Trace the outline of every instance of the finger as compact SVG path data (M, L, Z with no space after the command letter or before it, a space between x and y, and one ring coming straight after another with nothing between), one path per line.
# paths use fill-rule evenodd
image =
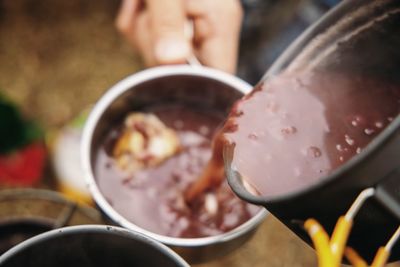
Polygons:
M115 23L118 30L127 37L128 37L133 34L133 30L135 23L135 19L137 16L139 10L140 4L140 0L123 0L118 14Z
M185 5L187 15L192 19L194 27L194 34L193 38L195 43L199 43L204 39L210 36L212 32L212 26L208 18L210 13L214 7L210 5L209 1L190 0L186 0L186 7Z
M232 74L236 72L238 53L238 45L231 43L236 41L226 40L219 37L215 37L207 40L202 43L200 51L198 56L201 62L205 65L215 68L219 69Z
M154 45L154 57L160 64L183 63L189 55L191 51L191 46L184 34L184 27L186 19L184 4L183 0L147 0L148 13L149 12Z
M149 32L150 25L149 18L149 14L146 12L141 12L138 16L135 23L135 34L132 41L135 43L136 47L140 53L141 56L147 66L153 66L157 64L156 60L155 62L152 46L153 45L150 30Z
M200 19L195 22L195 38L198 48L197 53L201 62L206 65L212 67L231 73L235 73L236 71L239 46L240 24L235 27L232 22L228 27L216 25L209 21L204 19Z
M239 0L222 0L218 1L210 0L187 0L186 7L188 15L192 17L194 21L194 35L196 54L202 63L208 66L220 69L232 73L236 71L238 52L239 39L242 19L242 10Z
M208 3L202 0L186 0L185 2L186 12L187 12L189 16L194 17L203 16L207 14L207 9Z
M131 45L138 51L144 62L147 66L151 66L155 64L155 61L153 57L153 53L151 49L151 40L149 32L149 22L148 15L143 9L144 4L143 0L123 0L121 4L120 10L117 16L115 23L117 28L124 36Z

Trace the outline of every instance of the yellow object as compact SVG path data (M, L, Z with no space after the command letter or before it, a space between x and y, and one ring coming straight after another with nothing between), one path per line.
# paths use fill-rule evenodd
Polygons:
M304 226L312 240L317 253L319 267L339 267L341 263L347 241L352 225L352 220L350 220L344 216L341 216L338 221L333 232L331 240L323 228L317 221L313 219L309 219L305 222Z
M312 240L317 254L319 267L340 267L342 259L344 254L351 264L356 267L367 267L368 265L366 261L353 249L348 247L345 249L346 245L353 223L353 219L365 201L370 197L374 195L374 188L367 188L361 192L345 215L340 217L339 217L330 239L328 235L321 225L314 219L309 219L304 223L304 227L308 233ZM396 231L384 247L379 248L370 267L383 267L388 261L392 248L400 237L400 225Z
M58 187L57 186L58 191L64 195L69 199L78 203L87 205L94 206L94 202L91 196L85 193L82 193L77 190L76 189L61 182L59 182Z
M305 222L304 226L312 240L317 253L319 267L334 267L338 266L334 264L334 257L331 251L329 241L329 236L322 227L315 219L309 219Z
M319 267L337 267L341 266L342 258L344 254L351 264L356 267L367 267L368 265L366 261L353 249L345 246L353 224L353 220L348 216L341 216L338 221L335 227L331 239L321 225L314 219L309 219L303 224L313 242L317 254ZM400 226L385 247L380 247L376 254L370 267L384 267L389 259L390 252L394 244L400 236Z
M351 229L353 224L353 221L344 216L341 216L338 220L333 232L330 242L330 248L333 255L335 264L339 267L340 262L341 262L348 238Z
M384 247L380 247L378 251L375 256L373 261L371 267L381 267L385 265L389 259L390 253L395 243L396 243L400 236L400 225L395 232Z
M390 251L388 250L384 247L380 247L374 258L373 263L372 261L371 267L382 267L386 264L390 254Z
M355 267L368 267L368 265L366 261L353 249L349 247L347 247L344 252L346 257L351 264Z

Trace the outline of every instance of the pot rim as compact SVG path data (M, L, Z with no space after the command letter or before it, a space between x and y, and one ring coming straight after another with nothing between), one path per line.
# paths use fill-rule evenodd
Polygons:
M176 65L169 66L161 66L148 69L132 74L111 87L101 98L96 104L90 114L84 128L82 140L81 153L82 162L86 183L89 190L102 211L116 223L123 227L146 235L168 245L180 247L198 247L230 241L248 232L253 229L262 222L269 212L261 207L259 212L246 222L228 232L214 236L194 238L183 238L171 237L155 233L138 226L126 219L115 210L104 197L97 186L91 164L91 151L92 147L91 140L97 124L103 114L110 104L114 101L121 95L135 86L155 78L159 78L169 76L183 75L209 78L226 84L244 94L244 95L251 91L252 87L246 82L232 75L222 71L202 66Z
M77 226L70 226L52 230L46 232L35 236L24 241L13 247L0 256L0 265L7 262L11 258L17 256L19 253L27 248L54 238L59 236L63 236L84 233L96 233L117 235L123 237L130 238L141 241L148 244L152 247L169 257L183 267L189 267L189 264L182 259L178 254L171 249L159 242L141 233L130 231L126 229L120 227L103 225L81 225Z

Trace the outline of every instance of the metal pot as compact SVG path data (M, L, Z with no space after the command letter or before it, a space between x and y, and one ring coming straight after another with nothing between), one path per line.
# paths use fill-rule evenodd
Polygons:
M33 236L49 230L56 229L61 227L82 224L99 224L103 223L100 213L96 210L87 206L78 204L65 198L58 193L46 190L34 189L9 189L0 192L0 255L15 245Z
M375 188L374 196L366 202L358 214L349 241L349 245L359 251L362 256L371 259L378 248L386 243L400 223L400 115L359 154L337 169L318 183L296 192L271 198L255 196L246 190L238 173L231 169L227 149L225 151L228 180L234 191L245 200L265 207L301 238L311 243L299 222L304 221L309 218L316 218L331 233L338 217L344 214L362 190L370 187ZM344 1L320 20L295 41L267 72L263 79L267 80L284 70L293 70L302 69L331 71L368 76L388 82L400 84L400 2L388 0L355 0ZM400 246L396 245L392 253L392 260L400 260Z
M89 117L83 133L82 160L88 186L92 195L102 211L117 224L126 228L143 233L171 247L187 260L192 263L206 261L225 254L241 245L244 241L248 239L267 214L263 209L247 222L226 233L214 236L198 238L177 238L156 234L140 227L125 218L114 209L99 189L93 170L94 161L98 147L102 144L104 136L113 125L126 115L128 111L139 110L149 105L172 103L183 103L188 106L199 106L227 113L234 102L251 90L251 86L238 78L220 71L199 66L181 65L183 66L166 66L149 69L132 75L121 81L114 86L98 101Z
M0 267L6 267L23 266L27 267L42 266L42 267L53 266L67 267L72 266L113 266L117 267L134 266L147 266L186 267L190 266L185 262L175 253L165 246L141 234L132 232L121 228L108 226L92 225L85 226L74 226L62 228L44 233L34 237L14 247L0 257Z

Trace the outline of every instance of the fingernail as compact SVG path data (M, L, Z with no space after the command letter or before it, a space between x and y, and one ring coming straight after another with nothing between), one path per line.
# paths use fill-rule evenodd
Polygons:
M169 37L160 40L156 43L155 50L155 57L157 61L163 64L172 63L183 62L188 57L190 50L189 45L186 40L182 40L178 38L173 38Z

